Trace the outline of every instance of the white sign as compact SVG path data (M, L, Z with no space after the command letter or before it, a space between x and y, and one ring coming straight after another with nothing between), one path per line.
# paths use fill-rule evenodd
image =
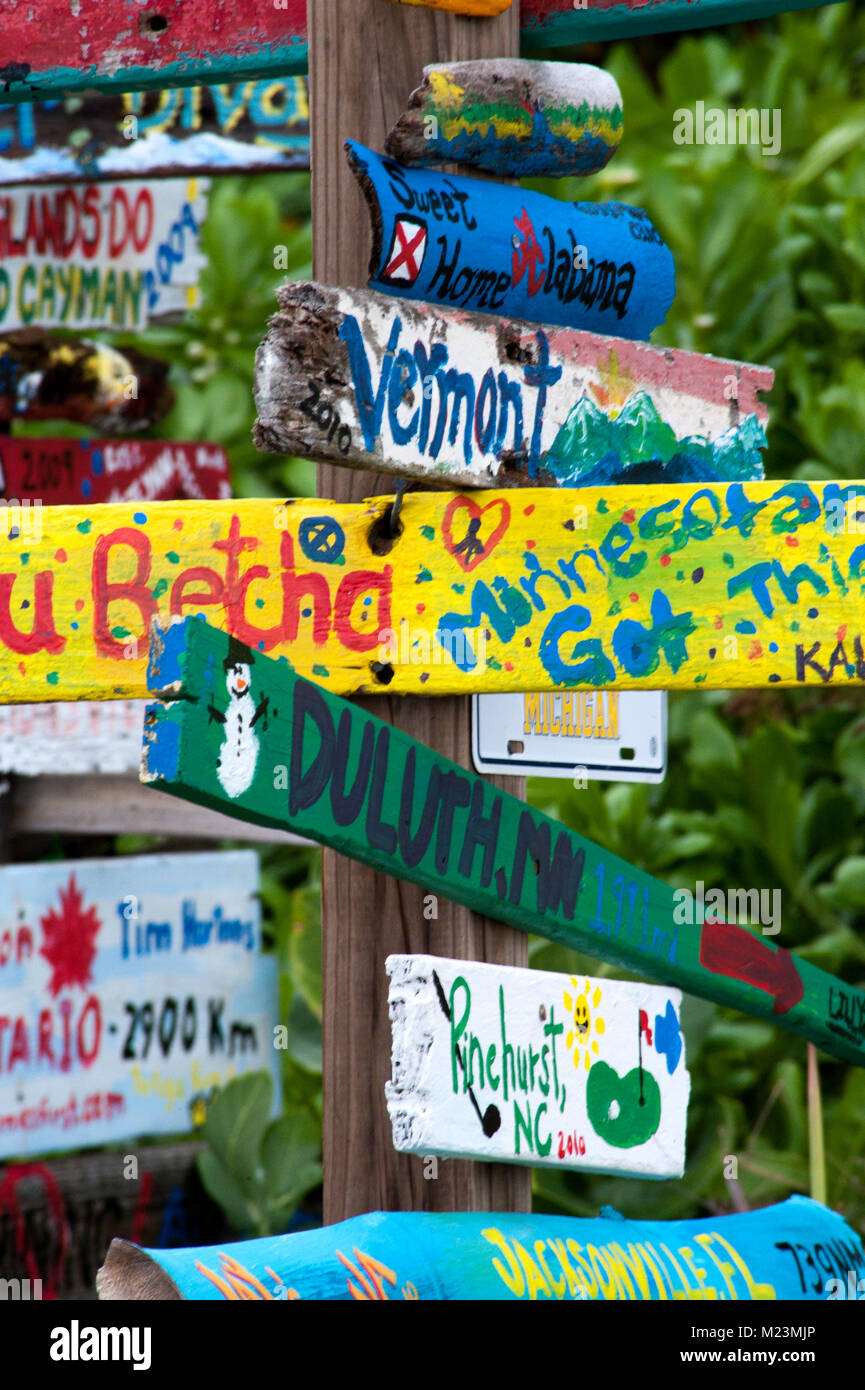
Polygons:
M266 1068L279 1086L274 1030L279 1018L276 958L261 954L258 856L252 851L223 853L138 857L8 866L0 870L0 1156L13 1157L128 1140L143 1135L187 1133L201 1120L213 1091L241 1072Z
M385 1091L397 1151L658 1178L681 1177L684 1171L686 1118L690 1088L680 1024L681 994L676 989L414 955L392 956L385 963L391 979L389 1002L393 1036L392 1079Z
M557 691L535 693L485 694L473 696L472 762L479 773L566 777L575 780L599 780L659 783L665 778L667 757L667 692L599 690Z
M31 776L42 774L87 774L92 772L118 774L138 770L141 758L144 713L148 701L58 702L49 704L0 706L0 772Z
M151 319L195 308L199 301L197 285L205 261L199 246L199 233L206 213L208 180L180 178L151 182L136 180L70 185L57 184L17 187L0 193L0 329L9 330L35 325L40 327L144 329Z

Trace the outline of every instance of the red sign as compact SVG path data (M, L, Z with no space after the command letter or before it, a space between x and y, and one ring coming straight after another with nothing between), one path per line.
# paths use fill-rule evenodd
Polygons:
M99 440L8 438L0 440L0 497L21 501L38 499L47 506L143 500L223 499L231 496L229 461L222 447L206 443L144 440L103 441Z

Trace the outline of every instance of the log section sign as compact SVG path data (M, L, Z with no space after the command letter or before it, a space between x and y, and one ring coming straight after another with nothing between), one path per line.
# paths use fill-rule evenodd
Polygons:
M45 505L155 500L229 498L231 493L228 456L221 447L204 443L146 440L92 440L0 437L0 496L38 501Z
M711 911L699 922L669 887L420 744L415 739L299 677L287 662L262 657L198 619L185 619L156 635L149 675L151 690L168 703L153 703L146 713L142 781L249 822L295 830L394 877L404 878L492 918L563 943L659 981L770 1020L819 1044L832 1054L865 1066L865 995L741 926L719 922Z
M402 166L350 140L345 149L368 202L373 242L369 287L406 298L443 303L448 306L569 326L643 340L664 320L675 295L674 257L643 210L620 203L566 202L513 186Z
M865 1272L865 1254L860 1236L835 1212L806 1197L795 1196L778 1205L742 1214L679 1221L630 1221L610 1209L596 1220L546 1215L392 1212L363 1215L317 1230L218 1246L145 1250L114 1239L96 1281L101 1299L278 1300L467 1300L580 1301L826 1300L834 1290L838 1298Z
M602 170L615 153L622 135L622 98L614 77L592 65L568 63L533 63L515 59L465 61L424 67L423 85L411 95L407 109L386 139L387 154L406 165L424 166L460 162L503 176L560 177L585 175Z
M213 1090L240 1072L265 1068L278 1080L278 1064L272 1043L278 1013L275 959L262 956L257 855L243 852L16 865L0 868L0 1155L14 1156L109 1143L142 1134L189 1132L197 1109Z
M147 503L29 510L7 505L0 535L0 680L7 703L29 703L59 699L140 698L147 694L144 657L152 617L200 613L258 651L288 657L298 671L333 691L441 694L577 688L666 689L844 685L865 683L863 483L761 483L510 491L476 494L407 494L392 535L389 497L339 505L320 500Z
M307 83L303 76L277 80L69 98L62 101L18 102L0 106L0 180L5 185L66 179L75 181L173 173L197 174L309 168L308 104Z
M760 397L774 382L771 369L569 329L421 305L367 291L347 290L309 283L290 283L278 288L279 309L257 354L255 394L258 413L255 438L260 448L422 479L437 486L589 485L593 484L761 479L768 412Z
M579 788L581 779L659 783L665 779L667 760L667 692L577 690L474 695L472 714L472 760L478 773L520 776L567 777Z
M412 955L387 957L392 1035L392 1081L385 1086L395 1149L402 1152L528 1164L636 1177L677 1178L684 1174L686 1114L690 1087L680 1023L680 992L648 985Z
M199 247L199 232L206 213L208 185L204 180L180 179L161 181L157 190L144 181L23 187L0 193L0 329L13 329L34 324L46 327L142 329L153 319L195 308L198 302L198 277L205 261Z

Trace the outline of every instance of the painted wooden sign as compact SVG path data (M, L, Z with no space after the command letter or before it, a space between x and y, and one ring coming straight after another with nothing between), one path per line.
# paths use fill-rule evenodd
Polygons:
M521 42L524 50L629 38L645 34L720 25L742 21L752 22L775 14L819 7L838 0L584 0L578 4L571 0L521 0Z
M67 774L80 775L89 773L120 774L139 770L145 701L61 702L31 705L0 705L0 773L13 773L26 776Z
M0 423L63 419L120 434L144 429L166 416L174 405L174 394L167 382L170 363L125 346L122 351L108 344L53 335L35 326L0 335Z
M673 889L430 750L406 734L298 676L289 663L256 654L199 619L185 619L156 636L149 672L151 690L161 698L146 711L142 782L254 823L292 829L396 878L404 878L486 916L554 940L671 986L770 1020L846 1060L865 1066L865 995L739 925L718 923L712 911L696 923Z
M102 1299L277 1300L312 1299L374 1301L400 1300L703 1301L707 1299L816 1301L829 1298L829 1281L865 1273L865 1250L860 1236L836 1213L807 1197L795 1196L780 1204L742 1214L677 1221L630 1221L608 1207L601 1218L473 1213L377 1212L311 1231L226 1245L175 1250L142 1250L121 1240L113 1241L96 1282Z
M262 653L288 657L298 671L335 692L458 694L588 688L661 689L860 686L865 679L862 589L865 578L865 483L772 482L500 492L407 494L393 529L390 497L340 504L320 500L147 503L29 510L7 506L0 534L0 680L7 704L57 699L142 698L146 693L144 658L151 618L198 613Z
M676 1179L684 1174L686 1118L691 1079L685 1065L680 992L643 984L594 979L415 955L388 956L389 1006L393 1034L392 1079L385 1088L396 1151L634 1176Z
M369 285L386 293L492 314L581 328L631 339L645 339L665 318L675 294L674 258L643 210L618 203L569 203L514 186L405 167L349 140L345 148L369 206L373 242Z
M309 168L309 120L307 80L300 76L199 87L179 87L158 91L77 96L33 102L0 103L0 180L4 185L62 180L116 179L127 176L218 173Z
M265 1068L279 1078L272 1033L277 1021L276 962L261 954L258 858L252 850L214 854L155 856L9 866L0 869L0 1155L15 1156L93 1146L143 1135L188 1132L200 1101L237 1073Z
M33 324L45 327L143 329L153 319L181 313L198 305L198 279L205 260L199 248L199 230L206 214L208 185L206 180L174 179L161 182L157 191L145 181L102 182L83 185L46 185L38 190L24 187L0 193L0 332Z
M412 93L407 109L386 139L386 153L404 165L425 166L456 162L473 165L504 177L559 177L591 174L605 167L617 149L623 130L621 93L611 73L587 64L531 62L517 59L489 59L425 66L422 86Z
M44 505L138 501L227 498L231 496L229 461L223 448L211 444L150 440L93 440L0 437L0 495L8 498L41 499Z
M41 98L82 90L123 91L199 83L233 82L243 78L279 77L306 69L306 0L245 0L242 23L238 23L219 0L201 0L193 7L180 0L160 0L158 7L108 6L101 0L42 0L38 7L19 4L19 0L0 0L0 27L4 40L4 59L0 74L6 100Z
M255 392L258 417L254 439L263 450L320 458L445 486L567 486L607 483L760 479L768 411L760 397L774 382L771 369L626 340L391 299L378 293L302 283L286 283L277 290L280 307L257 354Z
M578 788L583 780L626 781L660 784L665 778L667 765L667 692L578 690L474 695L472 711L472 759L476 771L487 774L568 778Z

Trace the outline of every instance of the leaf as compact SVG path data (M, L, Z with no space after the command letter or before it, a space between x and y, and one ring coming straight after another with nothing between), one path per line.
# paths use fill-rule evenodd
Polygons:
M270 1075L263 1071L247 1073L232 1080L220 1090L208 1108L203 1136L232 1178L242 1186L246 1186L254 1179L259 1150L272 1107L273 1099L273 1085Z
M860 149L865 142L865 120L859 119L845 122L830 131L813 145L801 162L793 180L793 187L797 189L820 176L836 161L851 151Z
M204 1149L197 1155L197 1166L203 1185L211 1197L225 1212L231 1223L239 1233L264 1234L257 1229L256 1210L231 1174L210 1149Z

